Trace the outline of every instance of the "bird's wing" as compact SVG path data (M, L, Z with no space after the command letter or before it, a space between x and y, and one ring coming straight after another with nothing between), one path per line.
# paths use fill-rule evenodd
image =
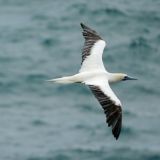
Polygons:
M87 85L88 85L92 92L98 100L102 107L103 107L105 115L106 115L106 123L108 123L109 128L111 125L112 129L112 133L117 140L119 136L121 131L122 121L122 112L121 103L120 101L114 93L110 87L108 82L106 78L101 77L98 77L98 78L90 80L84 83Z
M86 26L82 23L81 22L81 26L83 30L83 36L85 40L84 46L82 52L82 62L80 72L88 71L99 70L105 70L103 63L102 58L103 51L106 45L105 41L99 36L97 32Z

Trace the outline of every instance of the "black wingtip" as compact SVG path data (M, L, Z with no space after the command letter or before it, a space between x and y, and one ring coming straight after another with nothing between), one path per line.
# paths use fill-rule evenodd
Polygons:
M83 23L81 22L80 24L84 32L86 32L93 35L94 37L95 35L98 39L102 39L95 30L94 30L87 26Z
M112 129L112 133L116 140L118 140L118 139L120 135L121 129L122 128L117 126L116 128ZM118 121L118 123L119 123L119 122ZM118 127L118 128L117 129L117 127Z
M117 136L117 134L113 134L114 137L117 141L119 137L119 133Z
M85 25L81 22L80 24L83 29L85 28Z

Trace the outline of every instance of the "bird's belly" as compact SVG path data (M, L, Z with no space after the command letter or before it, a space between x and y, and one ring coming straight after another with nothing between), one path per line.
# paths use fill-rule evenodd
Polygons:
M98 72L94 71L96 72L82 72L75 75L74 76L77 80L78 82L82 82L82 83L91 79L93 79L101 76L105 76L106 75L105 72Z

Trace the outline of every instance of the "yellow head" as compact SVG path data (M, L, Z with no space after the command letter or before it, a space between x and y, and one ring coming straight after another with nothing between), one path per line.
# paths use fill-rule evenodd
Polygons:
M113 73L111 77L110 82L116 82L130 80L138 80L135 78L131 77L126 74L122 73Z

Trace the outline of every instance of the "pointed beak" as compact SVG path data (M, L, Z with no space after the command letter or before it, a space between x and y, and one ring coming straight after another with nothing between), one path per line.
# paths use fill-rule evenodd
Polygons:
M139 80L137 78L127 76L126 75L125 80Z

